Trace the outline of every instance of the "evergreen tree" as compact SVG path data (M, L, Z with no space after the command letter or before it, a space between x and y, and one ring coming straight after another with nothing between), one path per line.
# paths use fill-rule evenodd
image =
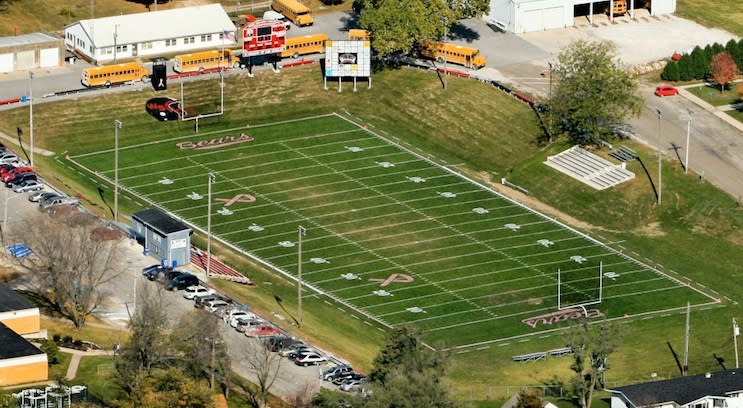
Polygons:
M696 46L690 55L691 56L693 77L698 80L702 80L706 78L708 71L709 63L706 59L705 53L701 48Z
M689 81L693 79L693 65L692 60L690 55L684 54L678 63L679 73L679 80L684 82Z
M668 81L679 81L679 66L677 62L673 61L669 61L665 67L661 75L661 79Z

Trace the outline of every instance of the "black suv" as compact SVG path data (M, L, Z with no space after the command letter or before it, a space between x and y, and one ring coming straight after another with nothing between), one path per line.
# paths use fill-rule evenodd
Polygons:
M181 290L186 288L190 286L194 286L199 285L199 280L196 276L189 273L184 273L176 276L165 284L165 290Z
M6 182L5 185L9 188L21 183L22 182L28 180L37 180L37 177L35 173L21 173Z
M177 270L171 269L167 269L157 273L155 277L156 280L164 284L168 283L178 276L184 274L185 272Z

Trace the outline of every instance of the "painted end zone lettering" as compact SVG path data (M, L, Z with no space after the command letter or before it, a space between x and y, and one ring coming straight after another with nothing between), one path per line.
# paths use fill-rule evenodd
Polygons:
M196 142L187 141L178 143L175 145L180 149L186 150L195 149L212 149L252 141L255 139L247 134L243 133L238 136L229 136L208 140L203 140Z
M550 325L568 320L576 320L584 317L584 313L582 309L567 309L547 314L533 317L521 320L522 322L532 328L536 328L538 324ZM586 311L587 318L595 318L602 317L605 315L597 309L590 309Z

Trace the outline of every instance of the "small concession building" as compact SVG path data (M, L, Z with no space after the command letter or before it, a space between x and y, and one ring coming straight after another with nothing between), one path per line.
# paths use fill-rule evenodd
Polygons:
M490 0L490 12L485 18L487 22L505 31L513 33L524 33L575 26L574 21L576 17L585 16L592 20L592 15L604 13L613 8L615 0ZM675 13L677 0L625 0L627 9L627 15L631 17L637 9L647 9L652 16Z
M0 37L0 73L55 67L63 65L65 52L64 41L60 38L44 33L39 32L28 34L5 37Z
M235 26L228 15L220 4L211 4L198 6L106 17L94 19L81 20L65 27L64 45L69 51L86 60L98 63L109 63L121 60L128 60L141 57L148 59L155 56L184 53L196 50L215 49L222 47L231 48L235 46Z
M40 320L39 309L26 299L4 284L0 284L0 345L0 386L9 386L32 382L44 381L48 380L48 362L46 354L23 337L22 334L32 334L40 331Z
M190 235L193 231L180 221L158 208L150 208L132 214L132 229L138 240L142 242L146 253L160 260L163 265L172 266L186 265L190 263Z

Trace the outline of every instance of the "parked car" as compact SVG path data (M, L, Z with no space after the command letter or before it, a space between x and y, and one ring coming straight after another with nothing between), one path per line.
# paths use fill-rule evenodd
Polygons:
M233 309L226 310L222 317L224 321L232 325L232 322L240 318L244 318L251 319L257 318L256 314L237 308L231 308Z
M294 348L304 344L304 343L295 339L291 337L281 335L279 336L275 336L268 338L265 344L268 349L273 352L279 352L286 349L290 348Z
M281 352L280 355L284 356L291 360L293 360L306 353L315 351L314 349L307 345L303 345L295 348L296 349L289 350L285 352Z
M34 192L39 191L44 189L44 184L43 184L36 180L26 180L18 184L13 187L13 191L17 193L30 192Z
M185 272L177 270L171 269L163 269L156 274L155 279L156 280L164 285L171 281L178 276L184 274Z
M350 379L340 384L340 389L347 392L357 391L361 391L364 381L363 379Z
M59 196L59 194L55 192L38 191L34 192L33 192L28 195L28 200L31 202L38 202L43 199L47 199L51 197L58 196Z
M200 295L194 296L194 307L197 308L203 308L207 302L214 300L219 299L219 296L216 294L210 294L208 295L203 295L205 296Z
M258 317L254 318L239 318L234 320L230 322L231 327L235 328L236 331L240 333L244 333L251 328L256 326L268 324L268 322Z
M6 181L5 184L6 187L11 188L28 180L38 180L36 174L32 172L27 173L21 173Z
M34 171L31 167L25 166L21 166L23 167L15 167L15 168L8 171L3 175L2 176L2 182L6 182L12 179L18 175L20 174L27 173L33 173Z
M165 284L165 290L181 290L191 286L199 285L199 279L195 275L188 273L183 273L176 276Z
M244 333L246 337L256 337L258 338L274 336L280 334L281 330L275 326L269 323L265 323L250 327L247 327Z
M315 365L326 362L327 358L317 352L307 352L297 357L293 362L297 365L304 366Z
M148 280L152 281L156 280L159 274L167 272L172 270L172 268L161 265L152 265L143 269L143 274Z
M346 381L355 379L358 380L367 378L363 374L353 371L351 371L351 372L337 376L337 377L331 380L334 385L336 385L340 386L342 384Z
M225 308L229 307L229 303L223 300L219 299L216 299L209 301L204 304L204 310L205 310L211 313L214 313Z
M9 164L18 163L20 160L18 156L11 152L7 152L0 153L0 164Z
M190 300L197 296L201 296L208 295L215 293L214 289L204 287L200 285L193 286L187 287L184 291L183 297Z
M341 376L352 372L352 368L347 365L337 365L327 369L322 372L322 379L326 381L330 381Z
M655 95L660 97L667 96L671 96L678 95L679 92L677 88L674 87L669 85L662 84L658 86L657 86L655 90Z
M40 208L45 209L58 205L75 204L79 201L73 198L64 196L58 196L54 197L40 201L39 200L39 204Z

